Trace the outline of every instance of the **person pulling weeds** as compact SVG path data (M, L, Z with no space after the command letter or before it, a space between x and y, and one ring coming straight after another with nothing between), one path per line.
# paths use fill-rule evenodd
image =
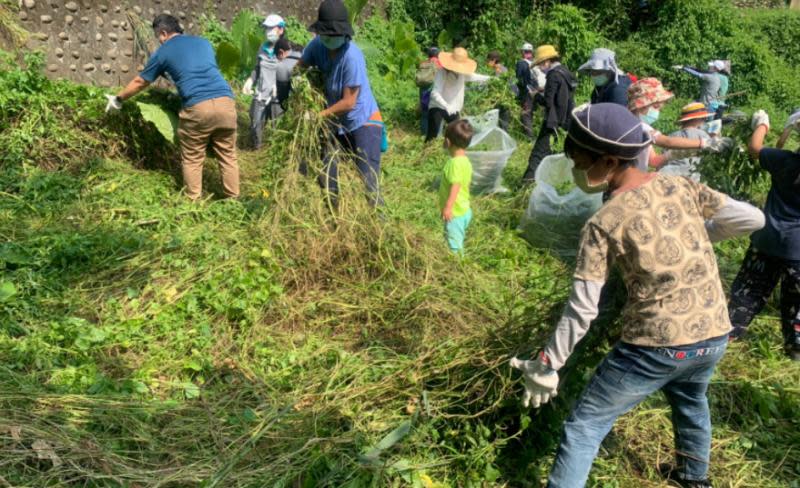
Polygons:
M443 121L449 123L459 119L464 104L465 86L466 82L484 83L489 80L488 76L476 74L477 62L469 57L467 50L457 46L452 52L443 52L439 54L439 61L442 68L436 72L430 96L428 130L425 141L427 142L438 137Z
M638 154L650 146L651 136L631 112L615 103L579 106L572 113L564 153L574 161L573 173L576 184L586 193L610 191L611 197L583 227L570 299L547 345L531 360L511 359L510 365L522 372L524 383L523 405L538 408L557 394L560 370L597 315L600 292L613 263L618 264L629 295L621 316L622 338L598 367L569 415L547 486L555 488L576 488L584 486L600 445L617 418L660 389L671 405L675 438L677 465L669 477L683 487L711 487L707 477L711 438L710 416L706 391L715 366L724 353L731 328L712 242L758 230L765 224L761 211L687 178L643 172L635 166Z
M341 0L324 0L318 10L318 20L308 28L317 35L304 50L296 68L317 67L323 73L327 107L318 114L336 126L336 144L353 157L357 168L364 181L371 206L383 206L383 201L380 190L381 155L384 131L383 121L376 101L372 94L363 53L352 40L354 34L347 9ZM338 164L336 147L327 147L325 151L323 173L319 180L321 187L327 191L333 205L338 205Z
M152 28L161 45L159 49L152 54L143 71L116 95L105 95L108 100L106 111L121 110L123 102L145 89L161 75L168 74L175 84L182 99L182 109L179 114L178 136L180 144L183 177L187 196L194 201L202 196L202 171L208 145L212 147L218 158L225 196L233 198L239 197L239 171L236 149L237 117L233 92L218 68L213 47L206 39L184 34L177 18L163 13L153 20Z
M250 108L250 130L254 148L259 150L263 141L263 130L266 121L275 121L282 112L278 99L277 76L278 67L281 61L281 57L286 55L287 42L281 54L277 45L285 33L285 21L281 16L274 14L269 14L261 24L264 30L266 39L259 49L256 59L256 64L252 72L245 82L242 89L243 94L253 96Z
M472 212L470 206L470 185L472 177L472 165L466 154L466 149L470 144L475 131L467 120L459 119L448 124L445 131L444 147L449 153L451 157L444 167L438 193L440 210L444 225L445 238L451 251L458 254L462 254L466 231L472 219Z
M560 55L553 45L541 45L536 50L533 64L546 74L545 90L543 94L544 118L537 137L529 157L528 165L522 179L522 184L530 184L534 182L536 170L543 159L551 154L551 138L555 136L558 128L566 128L570 113L574 106L574 92L577 87L577 81L574 76L565 66L560 63Z
M752 320L764 307L777 284L781 281L780 307L785 353L794 361L800 361L800 153L781 149L764 148L764 140L770 128L769 116L762 110L755 112L752 121L753 132L749 146L750 158L758 161L762 168L769 172L772 180L765 207L766 221L765 227L751 236L751 243L739 272L732 286L729 306L730 318L734 328L730 337L737 339L743 336ZM779 145L784 145L787 133L793 130L800 130L800 112L795 112L788 121Z
M646 132L650 134L654 145L662 148L683 151L679 153L656 153L652 146L647 150L640 153L637 160L637 165L641 171L647 171L648 167L659 168L673 157L686 157L691 154L702 152L720 153L732 148L733 142L730 138L690 138L665 135L651 126L659 120L661 109L674 97L673 93L665 89L660 81L655 78L644 78L632 84L628 90L628 107L632 113L639 117Z

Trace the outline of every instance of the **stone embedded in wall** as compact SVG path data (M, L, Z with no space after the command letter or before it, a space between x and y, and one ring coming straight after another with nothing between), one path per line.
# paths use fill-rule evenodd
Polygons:
M18 0L20 7L17 14L21 24L30 32L28 48L46 50L45 72L50 76L60 76L81 82L103 85L110 83L114 85L127 83L138 69L142 69L147 57L147 51L158 47L148 29L144 29L141 48L137 47L139 21L147 28L154 16L163 13L175 15L188 33L196 34L197 18L210 7L220 21L228 24L241 9L251 7L261 16L273 12L283 15L295 14L305 25L314 19L319 0L118 0L114 2L107 0ZM369 4L380 3L386 0L370 0ZM51 71L54 65L58 70Z
M59 67L57 64L49 64L47 68L49 72L54 72L58 71Z

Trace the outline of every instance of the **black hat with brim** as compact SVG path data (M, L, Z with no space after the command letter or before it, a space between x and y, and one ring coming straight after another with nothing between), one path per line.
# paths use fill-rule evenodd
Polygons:
M318 19L309 28L310 31L319 35L336 36L348 36L352 38L354 34L352 26L349 20L349 15L346 7L341 0L324 0L321 4L318 10Z

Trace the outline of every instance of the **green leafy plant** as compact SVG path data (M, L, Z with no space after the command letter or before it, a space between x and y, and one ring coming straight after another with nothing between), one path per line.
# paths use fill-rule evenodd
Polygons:
M220 69L228 79L241 80L247 77L255 65L259 50L263 42L263 33L260 25L261 19L254 11L245 9L239 12L232 23L229 40L221 40L216 46L217 61Z

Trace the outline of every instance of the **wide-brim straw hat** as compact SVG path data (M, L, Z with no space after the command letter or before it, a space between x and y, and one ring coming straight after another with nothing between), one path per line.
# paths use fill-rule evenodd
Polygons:
M551 45L542 45L537 47L534 56L534 64L537 65L547 60L559 57L559 54L555 47Z
M470 58L466 49L457 46L452 52L441 52L438 57L442 67L453 72L466 75L475 73L477 66L477 61Z
M696 102L685 105L682 109L680 117L677 121L680 123L692 120L701 119L706 119L711 115L704 104L699 102Z
M632 84L628 89L628 108L631 110L637 110L660 102L663 103L673 98L674 94L664 88L661 82L655 78L643 78Z

